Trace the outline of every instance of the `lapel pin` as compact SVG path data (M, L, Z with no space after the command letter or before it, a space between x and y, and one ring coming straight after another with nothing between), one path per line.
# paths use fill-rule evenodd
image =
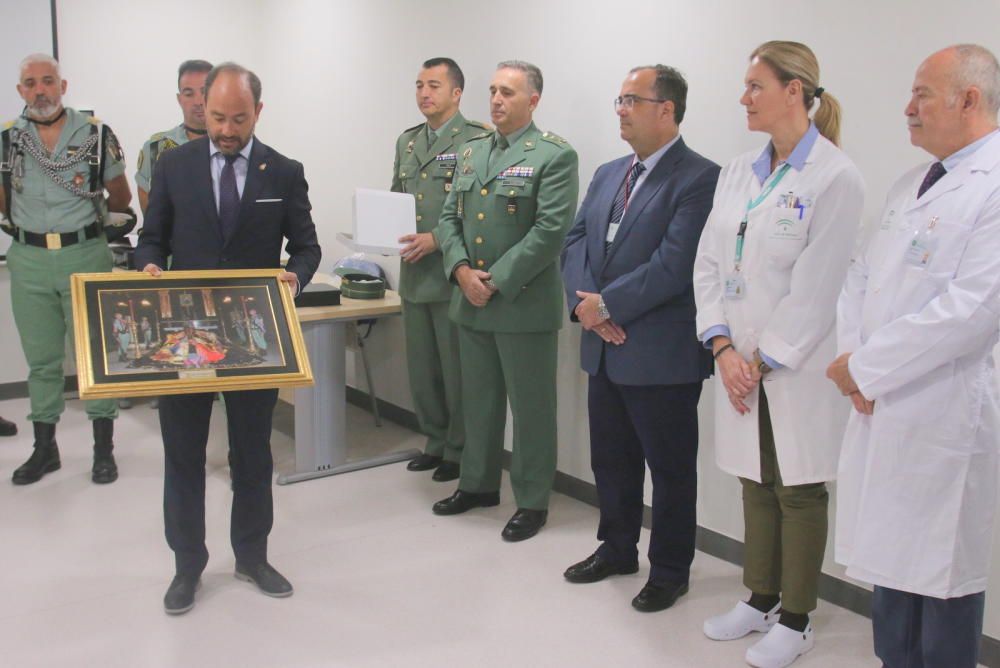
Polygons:
M267 166L267 164L265 163L261 163L258 169L261 171L265 171Z
M467 147L463 153L463 158L469 158L471 155L472 151L471 147Z

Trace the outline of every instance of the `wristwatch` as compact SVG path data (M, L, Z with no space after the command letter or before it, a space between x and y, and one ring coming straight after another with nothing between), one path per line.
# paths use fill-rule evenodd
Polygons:
M610 314L602 296L599 297L597 308L598 317L604 320L610 319Z
M755 351L753 361L757 368L759 372L762 376L766 375L774 369L768 365L763 359L759 350Z

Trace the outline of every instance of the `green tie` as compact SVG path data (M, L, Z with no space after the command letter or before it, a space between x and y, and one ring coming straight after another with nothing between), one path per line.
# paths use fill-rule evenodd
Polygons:
M500 159L509 147L509 142L506 137L498 132L495 136L495 142L490 157L489 163L491 170L498 159Z
M436 141L437 137L437 133L433 130L428 127L427 132L428 147L433 146Z

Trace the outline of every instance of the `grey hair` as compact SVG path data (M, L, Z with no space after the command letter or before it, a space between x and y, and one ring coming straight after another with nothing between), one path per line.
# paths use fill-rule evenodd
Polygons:
M514 69L525 73L528 84L533 91L541 95L543 88L543 76L541 71L536 65L520 60L503 61L497 64L497 70L504 69Z
M49 55L44 53L34 53L24 58L19 65L19 76L30 65L38 63L43 63L51 65L55 70L57 75L61 80L61 74L59 62L56 59Z
M995 117L1000 109L1000 65L993 53L986 48L976 44L960 44L952 47L957 57L957 64L953 77L953 81L956 92L975 86L980 90L986 110Z

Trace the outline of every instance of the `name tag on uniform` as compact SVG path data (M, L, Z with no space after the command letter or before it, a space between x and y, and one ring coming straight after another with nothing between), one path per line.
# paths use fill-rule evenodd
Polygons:
M732 273L725 279L725 298L729 300L740 300L745 297L746 289L745 279L738 273Z
M939 219L935 216L930 221L928 225L915 231L908 246L904 254L904 261L909 265L923 268L929 264L937 247L937 238L933 235L933 231Z

